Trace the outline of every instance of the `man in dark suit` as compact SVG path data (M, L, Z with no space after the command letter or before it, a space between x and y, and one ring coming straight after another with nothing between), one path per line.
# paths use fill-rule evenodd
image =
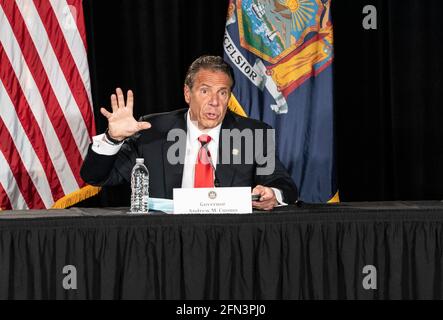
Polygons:
M108 129L105 134L94 137L82 167L81 176L88 183L101 186L114 185L129 182L132 168L136 158L144 158L150 174L150 197L172 198L172 188L189 187L211 187L252 186L252 193L260 196L259 201L253 201L253 208L268 210L279 204L296 202L297 198L297 188L283 166L275 155L274 141L268 133L272 130L269 126L259 121L238 116L226 109L234 81L231 68L221 57L203 56L192 63L185 78L184 95L189 108L166 113L144 116L139 122L133 118L133 92L128 90L126 104L122 91L118 88L111 98L112 113L101 107L101 112L108 120Z

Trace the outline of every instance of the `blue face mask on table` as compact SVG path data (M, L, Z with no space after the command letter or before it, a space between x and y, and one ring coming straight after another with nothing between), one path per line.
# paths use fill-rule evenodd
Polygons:
M167 213L173 213L174 209L173 202L174 201L170 199L158 198L149 198L149 210L152 210L163 211Z

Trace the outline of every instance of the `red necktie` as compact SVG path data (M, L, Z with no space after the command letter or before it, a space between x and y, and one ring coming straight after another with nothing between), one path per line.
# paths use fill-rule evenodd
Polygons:
M201 144L200 150L199 150L195 167L194 188L214 188L214 173L213 168L209 159L211 155L206 145L211 141L211 137L209 135L203 134L198 139Z

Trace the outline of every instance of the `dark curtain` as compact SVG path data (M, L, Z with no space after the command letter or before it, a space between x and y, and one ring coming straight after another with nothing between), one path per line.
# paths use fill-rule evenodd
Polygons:
M442 61L443 39L443 29L441 25L441 14L443 10L443 2L438 0L381 0L377 1L357 0L334 0L333 5L335 36L335 87L336 133L340 193L343 200L443 199L443 128L441 124L443 117L443 66ZM363 15L362 10L365 5L374 5L378 12L378 30L365 30L362 26Z
M341 201L439 199L443 198L443 137L442 80L443 29L440 24L443 3L439 0L332 0L332 11L335 33L335 110L338 176ZM88 47L97 128L99 133L105 131L106 123L98 110L102 106L109 106L109 96L117 86L135 91L135 116L177 109L185 105L182 92L184 74L188 65L201 54L223 54L222 43L228 0L218 1L192 0L188 1L134 0L120 0L104 1L84 0L88 38ZM127 205L129 197L129 186L105 190L97 197L85 201L78 206L105 205ZM373 5L377 8L378 30L364 30L362 8L367 5Z

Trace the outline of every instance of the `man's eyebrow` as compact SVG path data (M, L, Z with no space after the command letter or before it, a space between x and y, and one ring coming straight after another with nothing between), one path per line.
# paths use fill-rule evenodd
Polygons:
M205 83L202 83L198 86L199 88L206 87L212 88L213 86L210 85ZM223 90L229 90L230 88L229 86L225 86L220 88L219 87L218 91Z

